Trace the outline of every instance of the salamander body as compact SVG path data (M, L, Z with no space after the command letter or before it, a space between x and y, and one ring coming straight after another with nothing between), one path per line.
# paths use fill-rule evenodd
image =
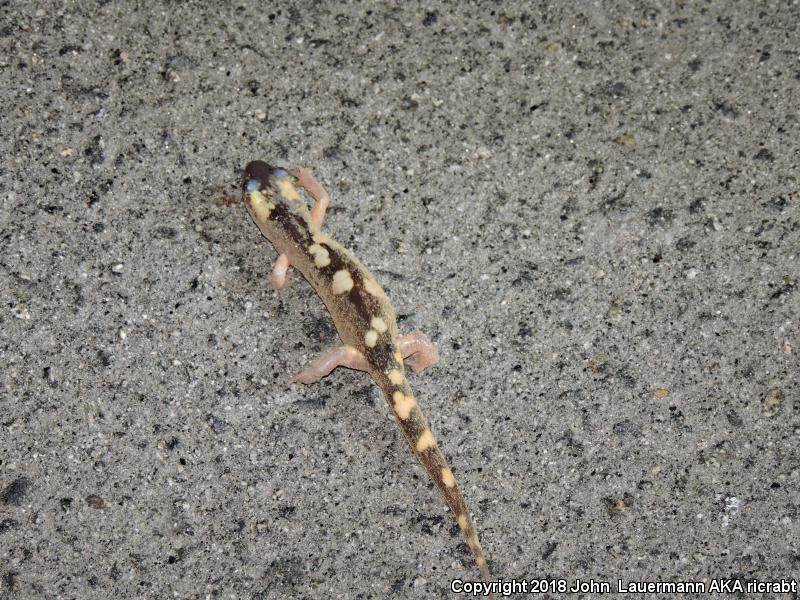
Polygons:
M455 478L407 381L405 367L418 371L438 361L436 347L420 332L399 335L394 310L385 292L365 266L349 251L322 232L321 227L329 200L328 194L306 169L290 171L270 166L261 160L247 164L243 181L244 202L251 217L262 233L273 245L279 255L272 272L271 281L275 288L286 286L289 265L299 270L312 286L325 304L335 324L343 345L325 353L293 378L292 382L311 383L324 377L337 367L342 366L367 372L382 390L410 447L446 501L464 535L484 580L490 581L489 570L476 532ZM306 191L315 201L310 208L298 188Z

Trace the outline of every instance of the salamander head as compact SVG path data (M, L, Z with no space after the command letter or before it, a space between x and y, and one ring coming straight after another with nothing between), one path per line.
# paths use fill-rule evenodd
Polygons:
M271 190L279 190L278 182L285 180L287 183L291 183L291 178L289 174L285 169L278 167L274 167L263 161L258 160L250 162L245 168L243 179L243 192L249 193L257 190L269 194Z
M274 167L263 161L253 161L246 166L243 177L243 191L246 205L267 203L276 206L281 204L285 205L292 211L304 210L307 206L295 186L296 180L287 170L279 167Z

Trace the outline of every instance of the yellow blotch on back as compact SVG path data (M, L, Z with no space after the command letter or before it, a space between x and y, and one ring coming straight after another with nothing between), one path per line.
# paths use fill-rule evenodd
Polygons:
M314 256L314 262L316 267L320 268L324 267L330 264L330 258L328 250L324 247L316 243L309 246L308 250L311 255Z
M275 183L282 197L287 200L299 202L301 198L298 192L292 183L292 182L287 179L277 179Z
M250 204L253 212L257 220L264 222L268 220L271 212L275 207L274 203L267 201L265 196L260 191L256 190L249 193Z
M458 515L457 520L459 526L462 530L466 530L468 526L469 522L467 515L462 513L462 514Z
M455 478L452 472L449 468L443 467L441 470L441 477L443 482L446 487L451 488L455 486L456 482Z
M409 418L412 410L417 404L417 403L413 395L407 395L398 390L393 393L393 403L394 409L397 415L401 420L405 420ZM422 441L424 433L417 442L417 449ZM433 439L430 430L425 430L431 437Z
M369 329L365 334L364 338L366 346L371 348L375 346L377 342L378 338L378 332L373 329Z
M395 385L400 385L404 379L404 375L400 369L392 369L388 374L389 381Z
M350 291L353 286L353 282L351 274L347 270L343 269L336 272L333 276L332 287L332 291L334 295L342 294Z
M416 448L417 452L421 453L428 449L436 446L436 442L434 437L430 429L426 429L419 437L416 443Z

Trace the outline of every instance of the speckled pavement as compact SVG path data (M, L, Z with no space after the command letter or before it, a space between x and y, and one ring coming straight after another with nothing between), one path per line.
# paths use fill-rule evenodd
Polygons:
M313 387L288 386L289 376L338 339L322 305L301 277L278 293L267 282L275 252L259 235L239 200L240 169L253 158L311 167L333 196L325 228L372 269L394 301L403 331L422 329L439 345L442 361L410 381L460 482L499 586L495 597L528 598L800 598L800 398L799 393L800 111L800 6L795 2L693 2L533 5L529 3L333 3L131 4L113 1L94 3L8 3L0 7L1 192L0 599L175 598L187 599L465 598L478 572L451 516L408 450L377 387L360 372L338 371Z

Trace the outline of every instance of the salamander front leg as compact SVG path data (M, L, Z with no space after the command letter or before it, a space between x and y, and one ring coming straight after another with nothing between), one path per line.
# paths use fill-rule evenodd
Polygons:
M417 331L401 336L398 341L398 348L406 363L413 371L418 372L438 362L439 358L438 351L436 347L425 334Z
M280 254L273 266L270 279L270 282L274 289L281 289L287 286L289 282L288 279L288 269L290 265L288 254Z
M305 369L293 377L290 382L295 383L311 384L318 381L329 374L337 367L344 367L357 370L367 371L369 367L368 363L364 355L354 348L350 346L342 346L327 351L308 365Z
M298 185L304 189L315 201L310 210L311 214L311 220L317 229L321 228L327 208L330 202L330 198L327 192L321 184L317 181L309 170L305 168L299 168L291 171L291 173L297 180Z

